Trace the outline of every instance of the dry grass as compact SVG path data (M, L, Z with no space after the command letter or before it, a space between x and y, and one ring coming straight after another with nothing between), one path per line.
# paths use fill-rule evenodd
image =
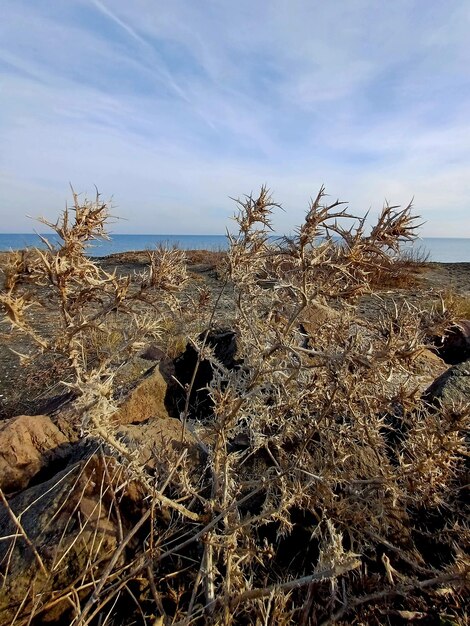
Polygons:
M219 250L215 251L211 250L188 250L186 253L186 258L189 265L205 265L213 269L217 269L225 261L227 254L224 250Z
M383 273L379 272L374 278L372 285L378 289L387 288L392 288L407 289L419 285L423 274L426 271L428 256L420 250L412 251L406 250L401 250L399 254L393 262L393 268L387 272Z
M455 321L467 319L470 319L470 297L468 296L462 295L452 290L446 290L441 295L443 303L443 306L448 313L449 317Z
M354 301L380 280L400 274L400 242L413 240L416 222L409 208L385 207L376 225L367 234L365 219L352 217L340 202L325 205L323 189L311 203L304 222L294 236L273 245L269 238L274 204L267 189L237 201L238 233L230 237L221 289L230 282L235 287L236 364L226 366L199 326L217 323L217 301L208 316L199 315L189 338L197 353L196 369L209 361L213 372L206 386L211 399L204 424L197 423L191 399L197 371L185 389L181 443L163 447L148 468L115 436L110 423L114 408L110 397L112 359L107 356L81 357L85 339L84 319L104 333L115 308L133 320L132 334L115 349L126 355L130 344L160 328L165 315L180 315L181 304L173 291L182 270L177 253L158 254L139 278L137 288L99 271L91 261L83 263L75 234L71 242L68 215L56 232L65 234L63 253L52 250L28 273L19 260L8 277L1 299L12 325L28 335L43 350L50 350L71 364L84 431L101 441L128 478L119 477L121 485L136 482L144 493L141 516L102 564L90 554L89 566L73 587L32 590L16 623L26 623L32 602L37 614L66 594L73 598L71 624L133 624L370 624L399 623L420 615L429 623L466 623L464 598L469 586L468 525L464 478L469 407L430 412L418 396L413 380L416 356L424 349L425 313L404 303L373 322L362 322L355 316ZM67 324L65 338L45 342L25 321L22 291L22 280L49 284ZM85 210L75 199L78 242L88 222L90 236L102 234L107 213L98 200ZM151 305L159 316L151 319L131 307L137 302ZM115 523L125 514L114 510L108 514Z

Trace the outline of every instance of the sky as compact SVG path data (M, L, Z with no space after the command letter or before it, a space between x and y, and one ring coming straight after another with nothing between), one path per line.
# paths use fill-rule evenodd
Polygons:
M42 215L54 220L70 198L70 182L76 191L93 196L96 186L104 199L113 197L113 214L122 218L110 227L114 233L174 234L224 234L234 210L233 197L244 196L266 183L286 211L276 214L275 231L289 233L302 221L311 199L324 184L331 200L346 200L352 213L376 215L385 201L405 206L413 197L415 211L425 222L420 232L423 237L470 237L470 2L464 0L247 0L2 0L0 31L0 232L32 232L37 226L28 216Z

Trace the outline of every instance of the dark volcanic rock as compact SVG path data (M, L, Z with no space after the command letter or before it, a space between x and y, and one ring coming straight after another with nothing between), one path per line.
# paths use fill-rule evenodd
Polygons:
M453 365L464 362L470 358L470 320L461 320L450 327L443 336L435 339L435 352L447 363Z
M450 368L435 380L427 390L424 395L424 399L431 405L437 406L441 405L450 407L453 403L457 404L470 402L470 359L466 361Z
M174 400L178 413L182 412L185 406L186 392L183 388L189 388L197 365L197 371L193 383L190 395L190 417L202 420L209 418L212 414L213 403L206 388L212 380L213 374L213 367L208 359L204 359L198 364L198 353L192 345L188 344L184 353L174 361L175 377L181 385L175 390ZM237 346L235 333L231 330L225 329L218 329L208 332L206 340L206 344L212 348L216 359L228 370L235 368L240 363L236 359ZM203 342L206 333L202 333L199 338Z

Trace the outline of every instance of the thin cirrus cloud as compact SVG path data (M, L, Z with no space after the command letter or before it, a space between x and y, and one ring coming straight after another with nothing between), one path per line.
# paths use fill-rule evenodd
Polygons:
M158 2L151 0L70 0L66 3L17 1L5 3L0 30L0 215L3 232L30 232L34 226L24 215L40 214L53 218L66 201L69 180L77 190L93 193L95 183L105 196L114 195L115 213L126 219L112 226L115 232L194 233L223 233L234 204L229 198L250 192L267 182L287 211L276 216L276 230L288 233L302 219L309 199L324 183L329 193L349 201L352 211L377 213L385 199L401 205L414 198L416 210L425 221L423 236L470 236L470 77L468 73L470 10L467 0L397 0L393 3L296 0L229 1L221 0Z

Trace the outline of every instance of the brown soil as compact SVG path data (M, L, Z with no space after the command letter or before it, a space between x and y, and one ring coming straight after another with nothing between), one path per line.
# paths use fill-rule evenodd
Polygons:
M40 411L49 397L57 395L59 388L60 372L55 371L56 364L45 357L41 357L42 380L37 380L37 368L31 370L21 367L18 356L12 350L27 354L30 348L23 338L11 332L8 322L2 322L0 326L0 418L20 413L31 413L34 407ZM389 302L406 300L423 309L431 307L439 298L439 294L451 290L464 298L470 298L470 263L429 263L417 276L417 280L415 286L397 289L392 287L377 290L374 294L361 298L358 304L358 315L370 318L374 317L381 308ZM223 257L223 252L197 251L187 251L189 277L191 278L185 291L190 295L194 295L198 288L205 287L210 291L214 302L219 295L223 286L217 271ZM144 269L148 258L146 252L126 252L99 259L100 265L109 272L115 270L120 275L131 275ZM219 301L217 318L221 324L229 325L234 312L233 299L233 290L226 286ZM44 333L50 332L54 325L54 315L52 311L35 310L35 321ZM4 266L8 253L0 253L0 269Z

